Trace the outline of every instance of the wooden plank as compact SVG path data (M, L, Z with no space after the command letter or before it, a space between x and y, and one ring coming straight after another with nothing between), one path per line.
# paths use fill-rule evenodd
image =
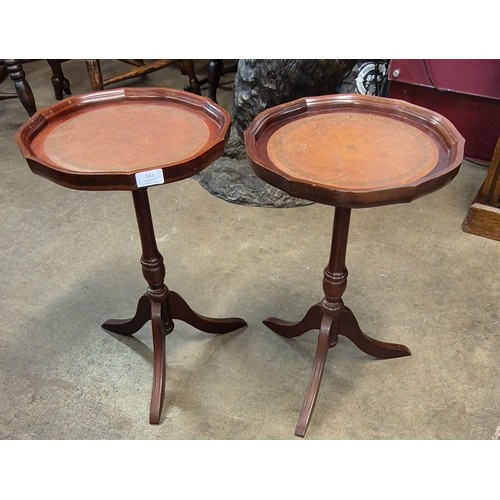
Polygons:
M478 203L471 204L471 206L462 226L463 231L484 237L500 241L500 209L498 208Z
M477 197L477 201L494 207L500 207L500 137L499 137L487 175L486 179L480 189Z

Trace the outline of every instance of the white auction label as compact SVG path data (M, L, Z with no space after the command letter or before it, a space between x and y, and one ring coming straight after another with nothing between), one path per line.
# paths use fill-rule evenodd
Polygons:
M162 169L155 169L157 170L152 170L136 173L135 175L137 187L143 187L162 184L164 183L164 177Z

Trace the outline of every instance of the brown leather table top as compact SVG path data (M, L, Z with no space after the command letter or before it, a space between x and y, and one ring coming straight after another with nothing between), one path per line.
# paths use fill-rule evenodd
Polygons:
M382 115L348 110L340 111L314 115L306 115L284 125L275 131L267 143L267 153L269 158L280 171L299 180L350 191L402 186L425 176L436 166L440 154L435 142L427 134L410 124Z
M293 196L339 207L360 208L407 202L440 188L452 180L458 172L463 157L464 139L448 119L432 110L411 104L405 101L375 96L352 94L333 94L300 98L262 111L252 121L244 133L248 160L257 176Z
M179 104L141 101L126 101L84 108L49 123L34 139L31 145L32 150L40 160L57 166L61 170L77 173L97 173L101 172L128 173L147 168L156 168L171 164L181 163L203 149L210 137L210 127L215 128L207 116Z
M230 114L208 98L185 91L163 87L126 87L72 96L36 113L20 127L16 134L16 141L30 168L34 173L65 187L81 190L136 190L189 178L204 169L223 154L230 123Z

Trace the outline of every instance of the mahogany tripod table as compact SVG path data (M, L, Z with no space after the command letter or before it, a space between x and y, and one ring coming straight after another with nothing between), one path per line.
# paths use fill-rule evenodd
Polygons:
M249 161L258 176L291 195L335 207L330 258L323 275L324 299L309 309L301 321L296 323L268 317L264 322L271 330L284 337L297 337L312 329L320 330L311 377L295 432L296 436L305 436L319 389L328 350L337 344L339 334L349 338L359 349L372 356L385 359L411 355L407 346L375 340L362 332L353 313L341 300L346 287L348 274L345 263L351 209L407 202L438 189L454 178L463 159L464 140L453 125L444 117L432 111L398 100L362 95L341 94L299 99L264 111L256 116L245 132L245 140Z
M149 285L145 294L139 300L134 318L124 320L108 320L101 326L106 330L123 335L133 335L151 319L153 338L153 385L150 409L150 423L159 424L164 396L165 372L165 337L174 330L174 320L179 319L207 333L226 333L247 325L241 318L212 319L202 316L193 311L179 294L168 289L164 282L165 270L163 259L157 248L147 190L151 186L174 182L194 175L222 155L230 121L228 113L207 98L182 91L163 88L126 88L104 91L68 98L43 111L37 113L19 129L16 137L19 146L33 172L63 186L80 190L128 190L132 193L142 247L141 265L144 277Z

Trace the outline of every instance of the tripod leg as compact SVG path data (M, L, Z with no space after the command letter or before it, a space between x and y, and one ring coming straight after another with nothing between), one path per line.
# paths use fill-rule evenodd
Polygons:
M339 334L348 338L361 350L367 354L381 359L385 359L408 356L411 355L410 350L404 345L389 343L376 340L363 333L353 313L348 307L344 306L341 312Z
M151 309L151 315L153 335L154 360L153 373L153 384L150 408L150 418L149 420L151 424L159 424L164 396L164 387L166 367L165 353L166 333L162 316L162 306L161 302L152 302Z
M167 299L169 302L170 308L172 315L172 319L179 319L204 332L217 334L230 332L245 326L248 324L240 318L232 318L216 319L203 316L193 311L183 298L177 293L173 291L169 291Z
M136 313L133 318L122 320L109 320L102 324L102 328L108 331L122 335L132 335L142 328L147 321L151 319L151 306L150 301L147 295L143 295L138 301Z
M320 329L321 321L323 314L320 304L314 304L307 312L303 319L298 322L291 322L282 320L272 317L266 319L263 322L266 326L281 336L288 338L297 337L313 329Z
M333 323L333 316L329 315L325 315L321 323L313 369L303 405L300 413L295 432L295 436L304 437L307 430L321 382L324 367L329 347L330 330Z

